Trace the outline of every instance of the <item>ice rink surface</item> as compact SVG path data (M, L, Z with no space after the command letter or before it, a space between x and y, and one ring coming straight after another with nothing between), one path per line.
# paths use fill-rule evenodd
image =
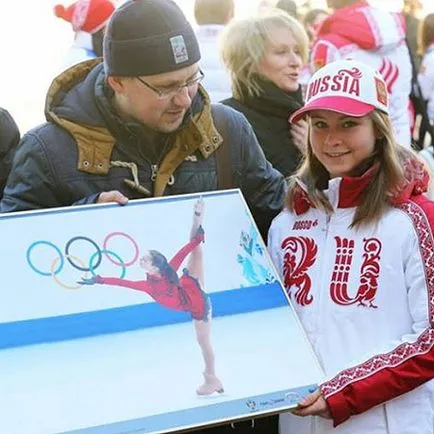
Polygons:
M202 382L202 359L191 322L182 324L52 344L45 344L0 351L0 432L10 434L51 434L107 424L235 400L320 382L321 373L313 359L306 360L307 342L297 328L295 318L287 307L252 313L214 319L212 333L217 365L217 373L224 385L225 394L199 398L194 391Z

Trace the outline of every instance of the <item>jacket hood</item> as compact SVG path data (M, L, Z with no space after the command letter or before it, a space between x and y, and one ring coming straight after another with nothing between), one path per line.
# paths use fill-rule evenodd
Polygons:
M48 121L53 121L53 117L58 117L75 123L93 126L102 126L104 123L99 112L94 95L99 93L102 94L104 82L103 65L101 59L92 59L73 66L55 78L49 88L46 99L45 106L45 114Z
M317 33L317 39L328 39L333 42L336 46L341 46L349 44L355 44L364 50L393 49L405 39L405 22L402 14L379 10L370 6L367 1L359 1L349 6L339 9L324 20Z
M115 139L105 126L100 110L98 109L95 96L104 92L104 82L103 65L101 59L92 59L78 64L68 69L54 79L48 91L45 106L45 113L47 121L54 123L68 131L76 141L79 152L78 170L98 174L106 174L110 166L110 157L115 143Z

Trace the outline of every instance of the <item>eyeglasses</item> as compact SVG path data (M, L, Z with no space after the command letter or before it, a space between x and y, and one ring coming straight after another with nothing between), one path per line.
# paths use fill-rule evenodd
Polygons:
M183 84L170 87L166 88L158 88L151 85L139 77L136 77L138 81L156 93L159 99L169 99L177 95L180 91L186 87L190 88L198 84L202 81L204 77L204 73L200 70L198 72L199 75Z

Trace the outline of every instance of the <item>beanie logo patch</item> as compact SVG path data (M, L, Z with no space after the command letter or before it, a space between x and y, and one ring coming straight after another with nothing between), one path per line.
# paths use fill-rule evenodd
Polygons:
M186 61L189 59L186 45L184 39L182 35L178 35L169 39L174 57L174 60L176 64L178 64Z

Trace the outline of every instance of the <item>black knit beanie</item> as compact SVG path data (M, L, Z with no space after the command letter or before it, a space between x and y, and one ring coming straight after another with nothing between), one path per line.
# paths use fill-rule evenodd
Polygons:
M128 0L116 10L109 21L104 37L103 52L106 75L131 76L151 75L173 71L192 65L200 60L200 53L198 43L192 27L177 4L170 0Z

